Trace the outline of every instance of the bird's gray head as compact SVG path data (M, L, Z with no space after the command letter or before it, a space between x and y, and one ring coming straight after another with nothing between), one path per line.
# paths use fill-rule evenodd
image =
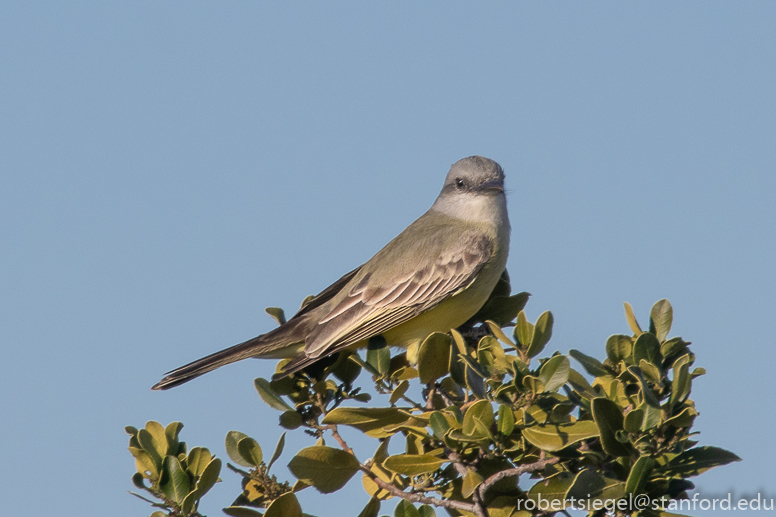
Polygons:
M503 195L504 189L504 173L499 164L492 160L479 156L471 156L460 160L453 164L446 178L440 197L459 194L494 195Z
M504 191L504 173L502 169L495 161L479 156L472 156L463 159L453 164L447 176L442 190L430 210L463 220L490 223L509 228Z

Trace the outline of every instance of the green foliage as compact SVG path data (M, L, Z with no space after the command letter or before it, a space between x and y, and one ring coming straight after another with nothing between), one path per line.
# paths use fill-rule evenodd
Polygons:
M287 465L296 483L282 482L268 472L284 451L284 432L267 465L259 443L241 432L229 431L224 449L234 463L227 466L242 477L242 491L225 513L234 516L304 516L294 493L310 486L324 494L340 490L358 473L370 500L359 517L378 517L382 500L399 497L394 516L431 517L440 506L453 516L527 517L533 513L515 507L541 498L552 501L616 499L645 494L654 500L682 498L695 486L687 479L740 458L717 447L697 446L692 428L698 413L690 397L693 380L705 371L692 368L696 357L682 338L668 338L674 315L668 300L657 301L650 313L649 331L642 330L629 303L624 305L629 334L614 334L606 341L604 362L576 350L538 358L550 343L554 319L547 311L532 323L523 310L528 293L511 296L506 275L477 316L450 334L434 333L409 351L392 355L384 338L371 338L364 355L347 351L331 362L278 380L255 379L255 387L262 400L279 414L279 424L286 429L302 429L314 442L293 455ZM165 515L196 515L197 503L218 478L221 462L201 447L187 452L178 438L181 425L149 422L144 429L127 428L138 471L132 481L159 501L153 503ZM339 434L344 425L376 441L372 458L358 458ZM370 377L379 398L373 402L353 384L363 374ZM400 454L388 454L389 441L403 443ZM283 310L272 309L267 311L281 323Z
M221 460L212 455L208 449L200 447L191 448L187 455L185 442L180 442L178 437L183 425L178 422L171 423L166 428L154 421L149 421L144 428L139 430L133 427L125 427L126 432L130 435L129 450L134 457L137 471L132 477L133 485L151 495L150 499L133 492L131 493L159 508L153 515L170 515L186 517L200 515L197 510L200 500L220 479Z

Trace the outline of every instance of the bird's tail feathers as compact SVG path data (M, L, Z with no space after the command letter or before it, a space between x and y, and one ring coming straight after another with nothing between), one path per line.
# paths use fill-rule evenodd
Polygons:
M258 357L267 356L271 357L294 356L295 349L283 350L297 343L302 344L303 340L297 331L300 325L294 325L290 322L268 333L209 355L178 368L167 373L163 379L153 386L151 390L165 390L177 386L218 368L250 357Z

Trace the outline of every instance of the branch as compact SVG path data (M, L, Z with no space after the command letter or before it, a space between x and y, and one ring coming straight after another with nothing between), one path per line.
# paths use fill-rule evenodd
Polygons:
M331 425L324 426L323 429L327 429L331 432L332 436L339 444L342 449L346 452L352 454L355 458L355 454L352 449L347 444L338 432L337 425L333 424L329 424Z
M479 490L475 489L472 495L473 507L470 511L480 517L488 517L488 512L483 502L483 498ZM446 455L452 462L454 467L462 478L466 476L467 472L467 467L463 464L459 455L450 449L445 448Z
M550 465L558 463L561 459L556 457L547 459L544 458L544 453L543 451L540 458L538 461L515 468L502 471L492 475L479 486L477 491L482 499L488 490L499 481L508 477L518 477L526 473L532 473L541 470Z
M361 470L381 488L389 492L393 495L413 503L427 504L437 506L453 509L463 510L468 512L477 513L476 505L453 500L444 500L419 494L405 492L393 485L381 479L373 472L364 465L360 465Z
M373 481L381 488L389 492L393 495L413 503L427 504L477 513L476 505L452 500L444 500L412 493L408 493L391 484L386 482L378 477L373 471L359 461L359 469L365 473ZM339 444L342 449L355 457L354 451L347 444L338 432L337 424L331 424L321 428L327 429L331 432L332 436Z

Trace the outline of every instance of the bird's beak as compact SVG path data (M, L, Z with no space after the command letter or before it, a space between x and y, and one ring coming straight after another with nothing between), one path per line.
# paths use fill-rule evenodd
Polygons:
M491 191L503 193L504 191L503 184L497 180L493 180L482 184L476 189L479 191Z

